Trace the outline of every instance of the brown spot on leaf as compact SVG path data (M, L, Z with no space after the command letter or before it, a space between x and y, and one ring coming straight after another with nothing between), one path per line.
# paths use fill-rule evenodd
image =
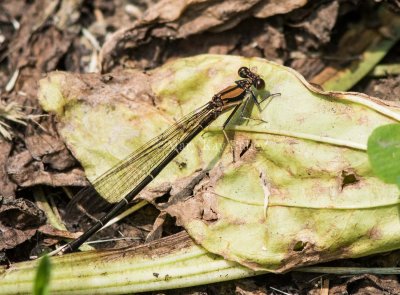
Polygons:
M382 233L380 229L378 228L380 227L375 226L371 228L367 234L369 238L373 240L377 240L381 238L382 237Z
M297 241L293 247L293 249L294 251L299 252L303 251L307 244L308 243L303 241L299 240L301 241Z
M359 180L357 176L354 171L348 170L343 170L341 176L341 188L342 190L347 186L353 185L359 182Z

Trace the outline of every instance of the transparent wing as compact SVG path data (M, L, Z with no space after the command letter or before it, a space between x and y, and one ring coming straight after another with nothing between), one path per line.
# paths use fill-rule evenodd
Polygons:
M195 130L201 121L212 113L212 109L209 103L188 114L171 126L160 135L152 139L103 174L92 183L92 187L85 188L78 192L71 201L66 211L70 211L78 206L87 209L91 206L94 210L99 204L96 200L102 199L110 203L115 203L121 200L149 174L151 170L159 164L171 151L175 149L185 136Z

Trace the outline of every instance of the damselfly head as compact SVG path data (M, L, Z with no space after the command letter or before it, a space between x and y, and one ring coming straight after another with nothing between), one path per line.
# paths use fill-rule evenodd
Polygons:
M249 79L253 85L256 89L260 90L265 88L265 81L262 79L255 73L248 68L246 67L241 67L238 71L239 76L242 78Z

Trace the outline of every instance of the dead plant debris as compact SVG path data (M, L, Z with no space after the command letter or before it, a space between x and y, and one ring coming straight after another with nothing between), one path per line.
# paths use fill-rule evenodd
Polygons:
M56 230L46 223L46 215L30 200L29 192L34 186L59 187L81 187L88 184L83 171L57 133L57 123L53 116L44 116L37 101L38 80L48 72L56 70L69 71L76 79L78 87L70 92L86 85L79 73L94 72L109 73L109 80L102 83L113 83L112 79L124 79L117 70L133 67L142 71L154 68L172 59L204 53L213 53L263 57L294 68L308 79L312 79L328 68L339 71L358 59L366 46L366 38L360 38L353 27L361 26L364 31L377 30L390 39L390 26L381 24L377 15L379 10L386 9L398 14L400 10L399 1L392 0L382 1L343 1L339 0L317 1L296 0L274 1L246 0L204 0L186 1L164 0L115 1L5 0L0 2L0 99L6 105L18 105L18 114L5 120L9 136L0 133L0 247L1 263L5 265L19 260L15 253L24 252L20 257L25 257L38 244L49 246L58 243L61 239L76 237L73 233ZM400 294L399 278L388 275L365 275L348 277L304 274L294 272L284 275L270 274L238 281L163 292L162 294ZM153 240L178 230L163 213L154 209L145 209L138 215L128 220L129 225L123 233L137 237L140 241ZM207 176L202 173L200 178L193 182L198 175L179 181L172 187L163 187L157 192L148 191L142 197L155 204L162 212L176 213L180 208L177 200L187 198L199 181ZM365 78L354 89L363 92L389 100L399 101L399 76L390 76L381 79ZM374 266L378 263L398 266L397 251L387 256L380 255L366 259L348 261L348 265ZM201 200L193 199L193 208L201 218L211 221L215 218L210 200L204 195ZM128 80L126 89L122 89L124 99L158 105L154 97L141 97L140 93L130 93ZM398 63L399 44L385 58L385 63ZM61 212L69 199L64 195L65 201L55 201ZM156 199L161 194L170 196L165 201ZM145 80L138 81L144 88L147 84Z

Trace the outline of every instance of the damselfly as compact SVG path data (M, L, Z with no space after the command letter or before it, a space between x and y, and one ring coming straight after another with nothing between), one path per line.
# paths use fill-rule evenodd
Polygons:
M93 182L93 186L83 189L74 198L91 198L94 194L98 194L107 200L114 200L119 201L114 207L93 226L77 239L62 247L61 252L67 252L74 251L111 219L123 208L167 166L185 147L188 143L221 114L233 108L232 112L223 125L223 131L226 136L224 129L240 106L243 106L241 116L251 97L258 107L260 103L253 92L252 87L261 90L265 88L265 81L247 67L241 67L238 72L241 80L235 81L235 85L231 85L214 95L210 101L201 107L184 117L161 134L148 142L101 176Z

